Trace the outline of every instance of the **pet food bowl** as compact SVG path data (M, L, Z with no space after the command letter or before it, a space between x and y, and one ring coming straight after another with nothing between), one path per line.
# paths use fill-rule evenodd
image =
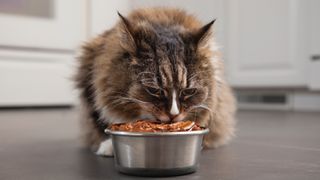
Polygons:
M208 133L208 129L197 130L195 131L171 132L137 132L115 131L106 128L105 132L111 136L113 145L115 165L116 169L121 172L127 174L141 176L172 176L192 173L195 172L198 166L199 155L202 148L202 142L204 134Z

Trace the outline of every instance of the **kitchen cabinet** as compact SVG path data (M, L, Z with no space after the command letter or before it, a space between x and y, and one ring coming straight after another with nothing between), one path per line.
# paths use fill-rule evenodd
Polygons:
M225 2L226 15L226 57L228 78L231 84L235 87L307 87L307 63L309 58L307 42L305 36L310 33L306 25L305 3L309 1L287 0L262 0L258 1L252 0L229 0ZM319 18L311 17L315 19L314 23ZM320 33L317 33L318 38Z
M307 71L308 81L308 85L309 89L319 91L320 89L320 35L320 19L319 21L320 15L320 1L318 0L309 0L304 2L305 4L304 8L305 20L307 22L305 27L308 30L306 34L307 46L307 60L308 64Z
M71 105L75 103L75 93L71 79L74 70L72 65L75 61L75 51L86 38L87 34L87 0L70 1L58 0L16 0L12 1L8 0L0 1L0 103L0 107L33 106L48 106Z
M0 50L0 81L1 85L0 92L0 107L9 106L9 107L24 106L39 106L45 105L49 106L58 105L72 105L75 101L75 92L73 84L71 81L74 70L74 59L73 55L67 54L61 54L42 52L37 53L25 51Z
M73 51L86 36L86 0L69 1L61 0L15 0L13 1L5 0L0 2L0 47L4 47L15 48L19 47L38 49L36 48L46 49L50 49L66 51L66 50Z

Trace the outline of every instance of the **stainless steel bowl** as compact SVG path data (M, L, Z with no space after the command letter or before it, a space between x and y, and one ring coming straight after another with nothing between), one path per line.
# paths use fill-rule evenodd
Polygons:
M202 144L203 135L207 133L208 129L186 132L172 132L142 133L118 131L112 131L106 128L105 132L111 135L114 152L116 169L123 173L141 176L171 176L191 173L196 171L198 164L198 160Z

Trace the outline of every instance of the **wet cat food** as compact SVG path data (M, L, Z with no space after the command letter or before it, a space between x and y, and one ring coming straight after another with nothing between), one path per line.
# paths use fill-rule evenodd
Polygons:
M183 121L172 123L164 123L152 121L144 120L137 120L139 121L130 122L126 123L114 124L109 128L113 131L119 131L140 132L172 132L187 131L191 131L202 130L203 128L199 126L199 125L192 121Z

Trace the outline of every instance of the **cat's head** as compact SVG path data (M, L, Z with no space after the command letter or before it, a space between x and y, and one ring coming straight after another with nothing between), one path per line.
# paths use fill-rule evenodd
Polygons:
M120 24L121 32L121 46L123 50L123 61L127 61L128 65L128 74L131 80L124 101L128 101L128 108L131 103L136 104L135 108L139 108L139 112L142 116L146 114L153 116L154 118L164 122L184 120L194 110L198 108L207 108L206 100L210 96L210 92L213 81L213 75L208 47L208 40L210 37L210 28L214 21L198 28L190 28L177 24L166 23L149 20L140 20L138 24L126 18L119 14L121 20ZM123 109L126 108L124 103Z

